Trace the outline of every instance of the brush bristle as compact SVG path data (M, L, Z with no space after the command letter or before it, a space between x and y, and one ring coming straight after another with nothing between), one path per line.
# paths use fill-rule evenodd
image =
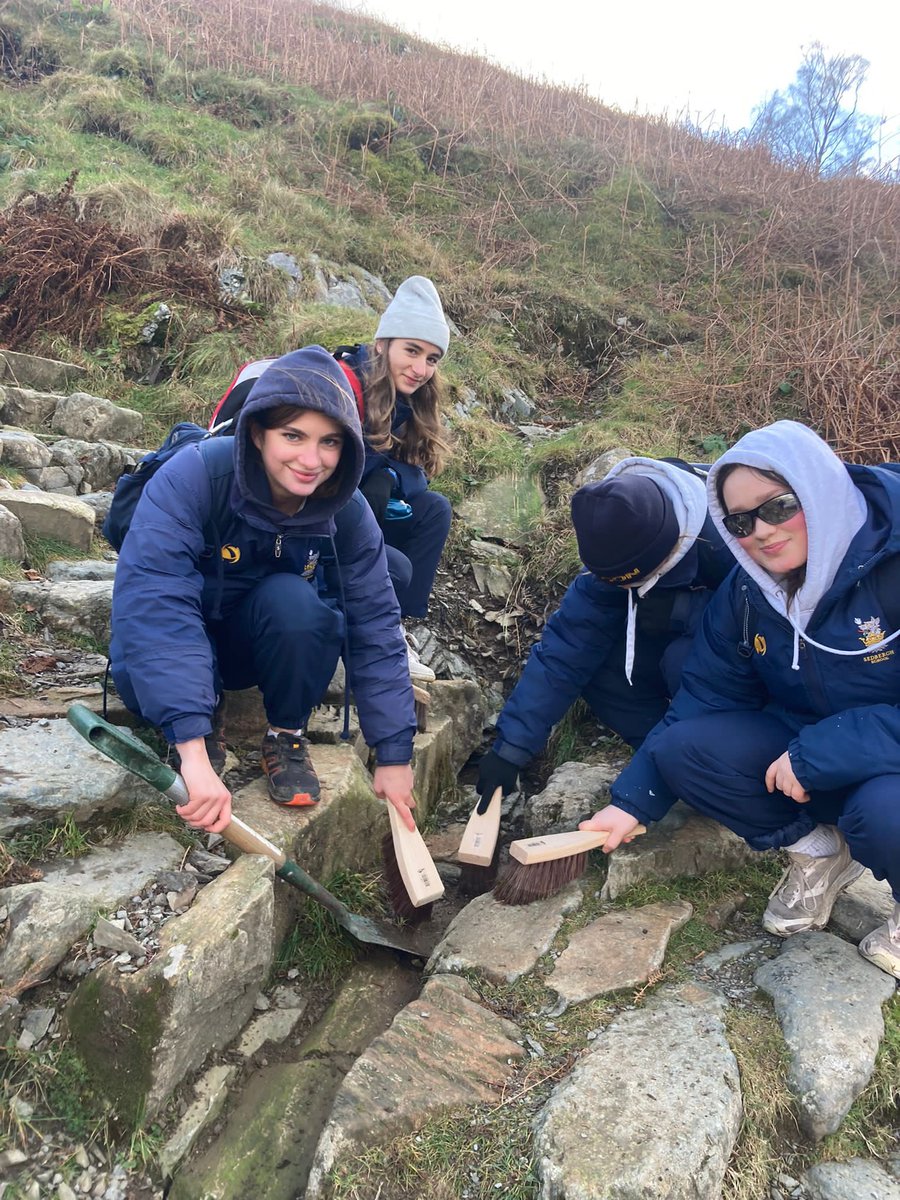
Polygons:
M514 906L524 905L554 895L583 874L588 864L588 852L583 852L550 861L525 865L512 860L495 887L493 893L494 899L502 904Z
M491 862L485 866L462 862L460 864L460 875L458 885L458 892L468 897L475 897L490 891L496 883L499 864L499 857L500 849L498 844L495 849Z
M418 924L428 919L432 914L433 902L417 907L412 903L403 880L396 854L392 834L386 833L382 840L382 852L384 884L390 906L397 917L410 924Z

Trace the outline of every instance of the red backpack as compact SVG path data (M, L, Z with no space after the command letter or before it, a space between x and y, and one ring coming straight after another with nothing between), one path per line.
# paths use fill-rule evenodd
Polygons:
M231 433L241 408L256 381L272 363L278 360L274 357L253 360L243 364L218 402L211 416L208 427L211 433ZM365 426L365 414L362 384L356 372L340 356L351 347L340 347L335 351L334 356L346 375L355 396L361 425Z

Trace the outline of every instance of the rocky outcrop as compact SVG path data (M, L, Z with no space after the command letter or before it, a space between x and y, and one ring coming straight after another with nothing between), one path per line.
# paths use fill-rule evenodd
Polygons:
M12 594L15 601L38 615L45 626L56 633L77 635L92 638L99 646L106 647L109 641L113 586L113 580L66 580L62 582L17 583L12 586Z
M71 363L3 349L0 353L0 384L36 389L56 393L75 384L87 375L86 369Z
M95 442L106 440L121 444L134 445L140 442L143 431L143 416L138 412L118 406L107 399L78 391L59 399L50 422L53 431L71 438Z

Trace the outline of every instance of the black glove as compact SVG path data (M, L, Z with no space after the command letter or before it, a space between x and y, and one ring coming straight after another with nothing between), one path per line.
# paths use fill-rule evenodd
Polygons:
M518 766L504 759L491 750L481 759L476 789L480 797L477 810L480 816L486 811L497 788L501 788L504 797L517 790Z
M377 468L365 477L359 485L359 489L365 497L371 508L379 526L383 526L387 507L395 481L393 476L388 468Z

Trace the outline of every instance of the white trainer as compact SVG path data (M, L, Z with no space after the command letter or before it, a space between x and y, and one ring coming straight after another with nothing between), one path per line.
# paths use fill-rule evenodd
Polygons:
M790 864L771 895L762 919L763 927L769 932L783 938L801 932L824 929L838 895L863 872L864 867L852 859L848 846L840 831L835 830L840 844L838 853L822 857L815 857L795 852L788 852Z
M861 955L882 970L900 980L900 902L896 902L891 916L885 924L879 927L863 938L858 947Z
M415 682L432 682L436 680L435 672L420 659L418 652L418 645L412 635L408 633L401 623L400 629L406 642L410 677Z

